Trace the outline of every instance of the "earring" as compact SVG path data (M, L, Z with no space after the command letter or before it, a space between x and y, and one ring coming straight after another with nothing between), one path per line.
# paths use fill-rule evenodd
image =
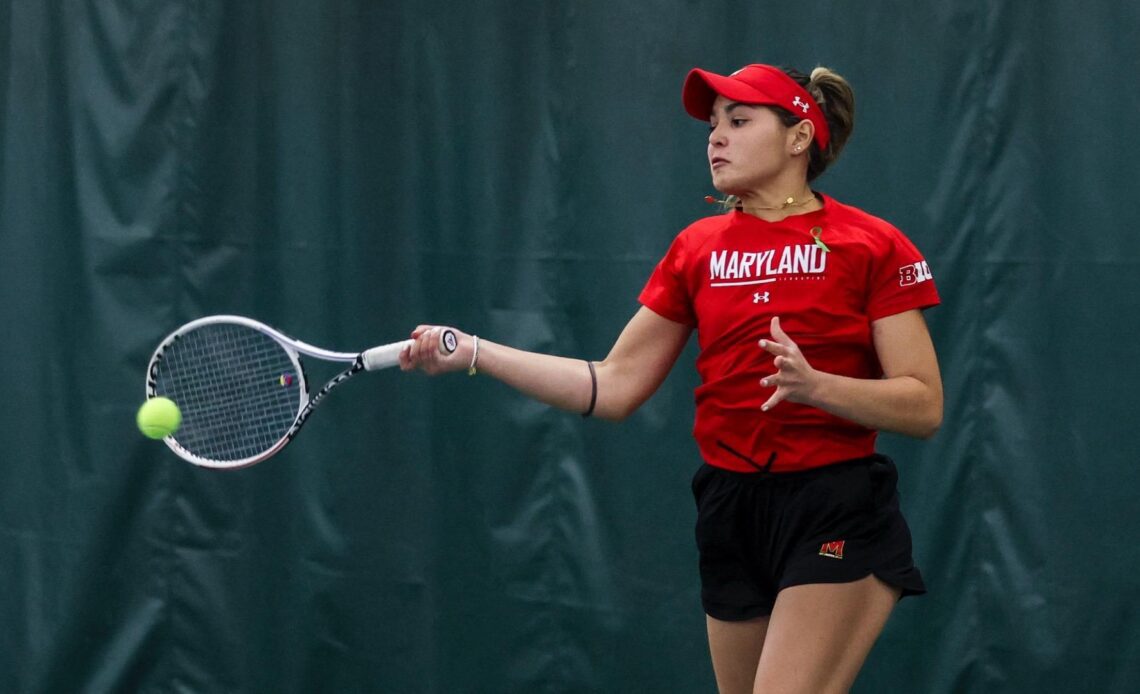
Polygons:
M797 145L795 149L796 152L798 152L802 150L802 146L798 145Z

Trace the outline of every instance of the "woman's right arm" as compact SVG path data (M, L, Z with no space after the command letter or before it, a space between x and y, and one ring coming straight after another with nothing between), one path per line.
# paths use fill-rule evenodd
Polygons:
M682 350L692 330L690 326L671 321L642 306L625 327L606 358L595 364L598 388L594 416L618 421L629 415L655 392L663 381ZM574 412L584 412L588 409L592 390L590 373L586 361L524 351L479 338L477 370L503 382L530 397L555 407ZM465 369L471 362L474 351L474 338L457 330L459 345L454 353L445 356L438 351L438 337L441 327L419 326L411 333L415 343L400 355L400 365L403 370L418 368L432 374Z

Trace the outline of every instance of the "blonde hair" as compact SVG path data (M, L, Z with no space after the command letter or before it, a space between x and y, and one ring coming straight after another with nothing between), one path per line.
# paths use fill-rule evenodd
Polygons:
M805 79L803 75L791 70L785 70L790 76L806 88L823 112L830 131L830 140L825 151L821 151L813 142L808 172L809 182L821 174L837 159L854 129L855 111L855 98L853 90L847 80L837 73L826 67L818 66L811 71L810 76Z

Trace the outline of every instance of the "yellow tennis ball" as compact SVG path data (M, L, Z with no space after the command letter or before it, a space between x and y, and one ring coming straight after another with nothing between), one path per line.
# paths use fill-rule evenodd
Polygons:
M139 409L136 418L136 422L139 429L144 435L152 439L161 439L174 433L181 424L182 416L179 407L170 399L163 397L156 397L147 400Z

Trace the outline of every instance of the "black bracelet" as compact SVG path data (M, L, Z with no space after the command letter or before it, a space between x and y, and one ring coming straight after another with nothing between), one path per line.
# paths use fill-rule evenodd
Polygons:
M591 378L591 386L592 388L590 401L588 409L582 414L583 419L591 416L595 408L597 397L597 379L595 367L592 361L587 361Z

